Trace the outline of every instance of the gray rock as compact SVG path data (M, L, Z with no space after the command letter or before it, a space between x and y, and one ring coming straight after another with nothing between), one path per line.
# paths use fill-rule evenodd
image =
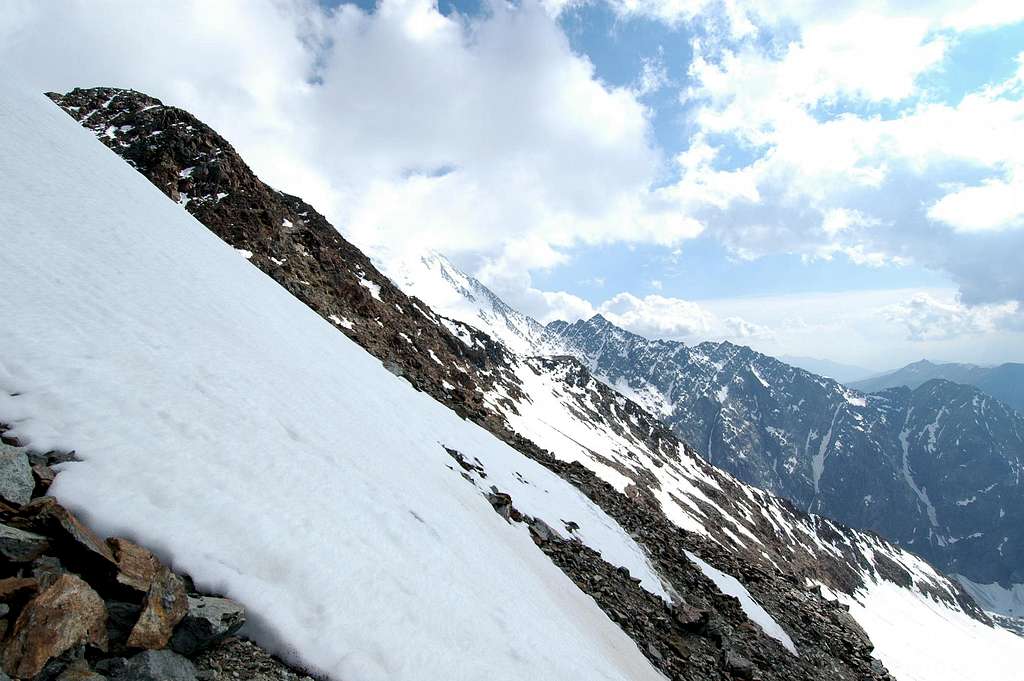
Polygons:
M28 503L31 499L35 484L28 457L24 450L0 443L0 499L20 506Z
M216 644L237 631L245 623L245 614L244 607L229 599L216 597L189 595L188 600L188 612L171 637L170 649L185 655L191 656Z
M12 562L30 562L42 554L49 546L48 540L41 535L0 524L0 556Z
M114 681L197 681L195 667L188 659L170 650L147 650L129 659L114 677Z

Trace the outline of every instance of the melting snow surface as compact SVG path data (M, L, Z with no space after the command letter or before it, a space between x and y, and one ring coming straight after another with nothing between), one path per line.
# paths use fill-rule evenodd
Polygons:
M82 461L64 466L52 491L101 533L128 535L152 547L201 586L239 599L262 625L251 632L267 646L344 681L568 679L651 680L661 678L628 638L536 548L522 527L507 524L460 473L442 443L479 462L525 512L537 514L558 530L561 519L579 522L584 539L603 552L637 553L618 526L571 486L408 385L235 253L43 97L11 87L0 102L0 242L0 284L6 319L0 327L0 418L37 448L75 448Z

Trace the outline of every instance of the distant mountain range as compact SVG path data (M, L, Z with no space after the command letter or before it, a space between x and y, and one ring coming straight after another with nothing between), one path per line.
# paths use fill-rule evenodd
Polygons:
M777 358L788 364L825 377L831 378L842 383L865 380L878 375L878 371L859 366L841 363L827 359L787 355L782 355Z
M866 379L847 382L850 387L866 392L874 392L900 386L905 386L913 389L932 379L941 379L973 386L986 393L1004 402L1019 411L1024 411L1024 363L1007 363L992 367L984 367L972 364L952 363L934 363L927 360L921 360L889 373Z

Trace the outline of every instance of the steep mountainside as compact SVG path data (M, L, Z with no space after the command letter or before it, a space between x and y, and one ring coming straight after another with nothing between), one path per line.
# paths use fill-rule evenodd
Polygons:
M960 589L921 561L875 537L797 511L790 504L742 484L705 463L646 411L592 378L586 367L570 357L523 358L470 327L440 316L395 288L337 235L342 248L331 242L311 254L304 267L353 272L352 257L362 275L380 288L381 302L363 282L354 287L370 291L366 305L343 306L347 288L329 285L329 277L303 279L302 299L323 315L344 313L354 329L382 330L354 336L347 324L334 324L408 380L480 424L519 451L577 487L630 534L647 555L675 605L670 610L654 593L641 561L633 574L649 589L639 588L629 571L614 570L633 554L605 544L598 557L586 542L574 542L578 523L565 516L532 533L542 550L626 632L656 666L672 678L724 678L752 671L764 678L817 678L827 668L832 679L884 675L866 659L870 646L844 608L822 598L819 590L847 605L854 617L868 625L880 659L901 670L900 679L932 679L927 665L968 678L981 669L970 660L988 658L986 645L1003 646L1001 633L984 625L986 619ZM137 93L95 89L55 97L114 150L130 159L133 147L144 144L162 163L133 164L161 189L161 172L174 178L199 165L194 158L174 154L216 134L184 112L157 104ZM460 311L488 329L499 322L517 338L531 338L540 327L447 265L432 270L469 301ZM495 509L514 521L523 515L519 499L537 484L523 476L495 486L496 474L472 452L449 451L467 478L487 494ZM928 659L920 641L891 623L917 615L932 638L967 639L976 647L965 656ZM467 352L484 351L479 363L462 360L459 349L397 355L391 345L428 334L414 326L422 318L437 326L431 335L465 344ZM201 219L238 250L263 253L259 232L233 232L215 204ZM105 131L143 124L160 109L169 109L168 120L182 122L140 142L123 141ZM906 599L902 615L886 614L876 595L893 588ZM422 353L439 365L440 389L423 372ZM249 176L236 182L259 182L221 139L216 144ZM376 305L385 301L418 313L383 316ZM275 218L265 223L269 242L289 228ZM251 262L267 269L285 253L272 251ZM265 186L255 185L270 204L289 199ZM455 385L445 377L464 372L473 383ZM230 194L223 185L212 185L197 195ZM785 652L789 641L799 652L799 659ZM189 202L184 207L200 218L199 206ZM717 594L719 590L739 596L739 602ZM476 391L472 400L451 393ZM437 295L421 285L416 293ZM730 586L728 574L740 580Z
M926 360L921 360L890 373L867 379L846 383L851 387L864 392L875 392L895 387L904 386L913 389L932 379L941 379L973 386L1018 410L1024 412L1024 364L1016 363L1006 363L993 367L985 367L969 364L945 363L933 363Z
M709 461L752 483L791 499L802 509L824 513L852 526L876 530L946 569L982 583L1024 583L1024 484L1020 478L1024 455L1024 419L1008 407L970 387L936 380L912 390L901 388L869 396L731 343L703 343L692 348L675 341L648 340L618 328L599 316L587 321L549 326L600 377L657 413L684 439L702 447Z

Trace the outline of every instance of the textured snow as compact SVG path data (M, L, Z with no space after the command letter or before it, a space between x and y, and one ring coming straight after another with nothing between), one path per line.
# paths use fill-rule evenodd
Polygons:
M691 552L686 551L687 557L697 565L701 570L722 592L738 599L745 614L768 635L777 640L793 654L798 654L793 641L781 626L751 595L747 590L736 578L713 567Z
M259 625L251 631L260 642L344 681L451 679L660 679L628 638L535 547L522 527L509 526L460 473L442 443L479 462L525 512L538 514L557 530L562 520L579 522L581 535L603 550L629 552L620 528L575 489L405 383L235 253L44 98L10 87L0 102L0 237L0 281L6 322L0 328L0 418L36 448L74 448L82 462L65 465L52 492L102 533L133 536L194 577L200 586L243 601ZM514 474L529 482L513 488Z

